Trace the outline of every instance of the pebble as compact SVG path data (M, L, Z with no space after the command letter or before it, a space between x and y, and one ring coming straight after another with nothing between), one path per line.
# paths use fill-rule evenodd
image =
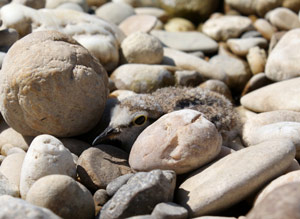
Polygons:
M269 194L278 188L284 185L291 183L300 183L300 170L296 170L298 171L293 171L279 177L270 182L262 191L260 191L255 201L254 206L256 206Z
M257 74L256 74L252 76L245 86L243 90L242 95L243 96L248 93L255 90L271 84L273 83L273 81L267 78L266 74L262 72Z
M97 147L92 147L84 151L80 156L78 162L77 171L82 183L93 192L99 189L105 189L108 184L113 180L120 176L132 172L127 162L128 154L120 149L110 145L97 145Z
M1 210L0 213L0 218L7 218L22 219L26 218L27 219L34 219L38 218L43 219L60 219L62 218L58 216L48 209L31 204L21 199L12 197L8 195L3 195L1 196L0 197L0 206Z
M69 176L63 175L58 175L54 174L52 175L44 176L35 182L30 189L26 197L26 201L37 206L43 207L49 209L59 216L66 219L79 219L83 218L90 219L94 218L95 212L95 208L92 194L82 185Z
M137 32L139 31L148 33L155 28L158 23L158 19L154 16L148 15L143 15L139 14L141 15L133 15L129 17L122 21L119 25L119 27L127 36L135 32Z
M137 93L149 93L154 91L159 88L175 85L175 80L174 76L170 70L172 69L162 65L158 65L136 64L124 64L119 67L112 73L110 77L114 82L117 89L122 89L129 90L133 91Z
M121 3L125 3L131 5L133 7L159 7L160 3L159 0L112 0L112 2Z
M280 40L270 54L267 60L266 67L266 74L269 79L276 81L280 81L292 78L300 77L299 68L296 61L300 56L297 51L300 46L300 39L299 41L300 33L300 29L295 29L286 33Z
M155 36L167 47L183 51L190 52L197 51L201 51L204 53L213 53L217 51L218 49L218 44L214 40L199 32L192 31L190 32L171 32L160 30L153 30L152 32L151 30L151 35Z
M262 37L261 33L257 31L253 30L249 30L251 31L248 31L242 34L241 37L242 38L251 38L258 37Z
M164 29L169 32L181 32L192 31L196 29L193 23L187 19L182 18L178 17L174 18L172 18L168 20L168 22L164 25Z
M21 153L25 154L26 152L20 148L18 147L13 147L11 148L7 151L6 156L7 156L14 153Z
M149 172L139 172L134 175L129 181L118 190L115 194L103 207L100 214L99 219L120 218L124 218L132 216L150 214L156 205L157 204L163 202L171 202L173 199L173 195L175 187L176 181L176 175L173 171L167 170L164 171L160 170L153 170ZM140 205L142 199L143 201L143 205ZM137 204L139 206L137 209Z
M285 170L291 163L295 155L295 148L292 142L288 140L274 140L272 141L266 141L260 144L240 150L225 157L215 163L200 173L194 173L193 176L187 178L179 187L176 194L178 203L189 210L189 216L201 216L225 209L229 207L243 199Z
M9 180L5 175L0 172L0 197L4 195L7 195L15 197L19 197L19 189L16 185L9 181ZM2 212L2 209L1 210Z
M134 10L130 5L121 3L108 2L100 7L95 11L95 13L98 17L103 18L103 19L115 24L118 25L124 20L129 17L136 14Z
M136 14L141 15L149 15L154 16L164 23L167 21L169 16L168 15L166 11L162 9L154 7L138 7L134 9Z
M100 7L101 6L107 2L107 0L86 0L87 4L90 6Z
M69 2L77 4L85 10L83 11L87 11L88 7L86 0L46 0L46 4L45 8L53 9L58 7L63 4L67 2Z
M98 190L94 193L93 198L95 206L95 215L97 215L100 211L102 207L109 199L109 197L105 189L100 189Z
M25 154L21 153L16 153L8 156L4 159L0 167L0 171L8 180L19 188L20 184L20 178L22 165L25 157Z
M185 86L196 86L200 84L203 80L203 79L200 74L196 71L180 70L176 71L175 72L175 81L176 85Z
M8 155L8 151L13 148L15 147L13 145L8 143L9 144L4 144L1 148L1 155L7 156Z
M298 182L296 183L290 183L283 186L279 187L269 194L257 205L246 215L246 219L271 219L294 218L300 218L300 211L299 207L300 195L300 183Z
M213 91L223 95L228 99L231 101L233 100L231 92L229 88L224 82L217 80L210 79L200 84L199 87Z
M67 175L72 177L76 177L76 167L71 154L69 150L65 148L61 142L53 136L47 135L40 135L35 138L30 145L29 149L24 159L21 171L20 184L20 188L21 196L24 200L28 191L33 184L41 177L53 174L60 174Z
M74 10L80 12L84 12L83 8L78 4L70 2L65 2L67 3L64 3L58 6L57 9L65 9Z
M296 13L289 9L281 7L279 7L267 13L265 17L269 20L271 24L280 30L289 30L300 27L300 22L298 17Z
M137 138L132 147L129 158L129 163L131 168L136 171L148 171L156 169L174 170L178 174L183 174L200 167L214 159L219 153L221 149L222 139L214 124L209 121L198 111L187 109L176 111L167 114L161 117L155 122L144 130Z
M253 25L254 25L254 26L261 34L265 39L270 40L272 36L277 30L277 28L276 28L269 23L266 19L260 18L256 20Z
M90 147L91 147L91 145L83 141L73 138L61 138L59 139L68 150L72 153L78 156L80 156L82 152Z
M12 0L12 3L15 3L24 5L35 9L39 9L44 8L46 4L46 0Z
M258 46L258 47L263 48L267 48L268 44L267 40L261 37L257 37L253 38L235 39L230 39L226 42L233 53L239 56L246 56L251 48Z
M210 19L205 22L202 28L203 32L204 33L214 39L218 41L225 41L229 39L230 38L234 38L239 37L242 33L252 29L252 26L251 21L249 18L241 16L222 16L216 18Z
M279 31L281 32L277 32L272 35L269 46L268 54L271 54L272 51L275 47L279 41L287 32L285 31Z
M112 197L123 185L127 183L127 181L135 174L131 173L129 173L118 177L110 182L106 187L106 191L108 195Z
M2 63L3 65L4 58L6 55L6 53L5 52L1 52L0 50L0 70L2 67Z
M8 48L12 46L19 38L19 34L18 33L15 29L11 28L9 28L7 29L1 30L0 33L0 47Z
M129 36L124 39L121 45L122 53L127 63L153 64L159 64L162 62L163 58L163 47L159 39L156 37L143 32L136 32L129 35Z
M250 48L248 53L246 57L252 73L254 75L259 73L264 72L267 59L267 57L266 53L264 49L260 49L259 47L254 47Z
M157 204L151 214L151 215L153 218L164 219L187 219L188 217L188 211L184 208L181 206L171 202L166 202L168 203L161 203Z
M299 95L300 89L299 85L300 81L300 78L291 79L271 84L251 92L247 94L241 98L241 104L245 107L255 112L266 112L276 110L285 110L300 111Z

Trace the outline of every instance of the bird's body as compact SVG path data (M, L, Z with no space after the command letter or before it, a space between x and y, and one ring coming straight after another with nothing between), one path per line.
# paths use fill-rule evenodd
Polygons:
M100 139L107 138L114 140L119 140L128 152L132 145L140 133L149 125L163 115L170 112L186 108L193 109L203 113L207 119L214 123L219 132L222 134L223 140L226 142L236 135L238 126L238 120L234 109L230 101L220 94L197 87L193 88L168 87L159 89L151 94L139 94L127 97L119 102L114 108L111 114L109 127L94 141L96 142Z

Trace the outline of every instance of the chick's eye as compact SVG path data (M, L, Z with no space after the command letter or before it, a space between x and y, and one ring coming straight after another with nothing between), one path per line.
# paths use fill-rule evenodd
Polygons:
M135 117L133 121L134 124L137 125L142 125L146 122L147 118L146 116L142 115Z

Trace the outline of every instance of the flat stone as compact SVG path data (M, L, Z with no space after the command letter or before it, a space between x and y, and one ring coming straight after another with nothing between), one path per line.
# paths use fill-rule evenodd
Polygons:
M7 177L3 174L0 171L0 197L4 195L7 195L15 197L19 197L19 191L18 186L9 181Z
M215 213L231 206L243 199L272 179L284 171L291 163L295 155L295 148L292 142L287 140L274 140L272 141L266 141L260 144L240 150L225 157L215 163L200 173L194 173L189 177L180 185L176 195L178 203L188 209L190 217L202 216Z
M203 78L208 79L215 79L220 80L225 82L227 80L227 76L225 72L216 67L202 59L178 50L168 48L164 48L164 58L162 64L171 65L173 65L181 68L187 70L194 70L198 72Z
M266 48L268 45L268 43L266 39L261 37L257 37L253 38L235 39L229 39L227 42L228 45L232 52L237 55L242 56L246 56L251 48L258 46L258 47L262 48Z
M152 217L153 215L153 218L170 219L187 219L188 217L188 211L183 207L177 204L170 202L166 202L168 203L161 203L157 204L151 214Z
M251 92L247 94L241 98L241 104L245 107L255 112L264 112L276 110L285 110L300 111L300 104L299 99L300 89L299 85L300 81L300 78L296 78L287 80L280 82L274 83Z
M261 113L254 116L244 124L243 129L243 140L245 144L249 146L257 144L267 140L285 138L291 140L294 144L296 148L296 157L299 158L300 156L300 112L297 112L285 110L280 110L278 111L273 111Z
M83 218L92 219L94 218L95 211L95 207L92 194L81 184L70 177L65 175L58 175L54 174L52 175L44 176L35 182L30 189L26 197L26 201L37 206L43 207L48 209L52 211L59 216L66 219L79 219Z
M270 40L272 36L277 30L277 28L276 28L269 23L266 19L260 18L256 20L253 25L254 25L254 26L257 30L258 31L262 34L262 36L268 40Z
M175 17L168 20L168 22L164 25L164 29L169 32L179 32L194 31L196 29L193 23L187 19L179 17Z
M280 81L292 78L300 77L300 68L297 64L297 61L300 57L299 53L297 52L300 47L300 29L295 29L286 33L280 40L272 51L268 58L265 71L268 78L275 81Z
M48 209L36 206L29 203L21 199L12 197L8 195L4 195L0 196L0 207L1 209L0 214L0 218L7 218L22 219L26 218L27 219L34 219L38 218L43 219L60 219L62 218L58 216Z
M135 13L134 8L127 4L108 2L97 9L95 12L96 15L101 18L117 25L118 25L124 20L128 17L129 17L136 14Z
M251 31L248 31L242 34L241 38L251 38L258 37L262 37L261 33L257 31L253 30L249 30Z
M168 19L169 17L166 11L160 8L152 7L138 7L134 9L136 14L141 15L149 15L157 17L160 20L165 23Z
M128 173L130 174L126 174L118 177L110 182L106 187L107 194L110 196L113 196L119 189L120 188L125 184L126 184L129 179L135 174L131 173Z
M245 86L243 90L242 95L243 96L248 93L255 90L271 84L273 83L273 81L267 78L266 74L262 72L252 76Z
M132 216L150 214L156 205L157 204L163 202L169 202L173 200L173 195L175 187L176 175L173 171L154 170L149 172L140 172L135 174L126 184L122 186L112 198L104 205L98 218L104 219L113 218L124 218ZM142 199L143 205L140 205Z
M20 188L21 196L24 200L28 191L33 184L41 177L53 174L58 174L67 175L75 178L76 174L76 167L71 154L69 150L65 148L61 142L53 136L47 135L40 135L35 138L32 142L26 155L24 159L21 171L20 184Z
M230 38L235 38L239 37L242 33L252 28L251 24L251 20L249 18L241 16L222 16L216 18L207 20L204 24L202 28L203 32L204 33L210 37L218 41L225 41L229 39Z
M246 219L274 219L291 218L295 218L295 219L300 217L300 209L299 205L300 199L300 183L299 182L295 183L290 183L279 187L269 194L257 205L246 215Z
M25 157L25 152L24 154L20 153L15 153L17 154L12 154L6 157L2 163L0 167L0 171L8 180L19 188L20 184L20 178L22 165Z
M198 111L187 109L176 111L167 114L161 117L155 122L146 128L137 138L132 147L129 158L129 163L132 169L136 171L148 171L156 169L174 170L178 174L183 174L200 167L214 159L219 153L221 149L222 139L214 124L209 121Z
M267 57L266 53L264 49L260 49L259 47L252 47L254 48L250 48L248 53L247 56L247 61L250 67L252 74L254 74L254 75L259 73L264 72L267 59Z
M300 22L298 17L296 13L289 9L283 7L279 7L267 13L265 17L269 20L271 24L278 28L280 30L289 30L293 29L298 28L300 27Z
M84 151L80 156L78 162L77 171L83 184L92 191L95 191L99 189L105 189L108 184L113 180L120 176L132 172L127 162L128 154L120 149L116 147L109 145L97 145L97 147L92 147Z
M117 68L112 74L110 78L113 80L117 89L122 89L129 90L133 91L137 93L147 93L152 92L158 89L158 88L170 86L175 84L175 79L173 75L169 69L172 70L172 69L166 66L158 65L134 64L125 64Z
M152 30L154 29L158 22L158 20L155 16L147 15L133 15L123 20L119 25L119 27L127 36L135 32L139 31L148 33Z
M205 53L213 53L217 51L218 49L218 44L214 40L199 32L171 32L160 30L152 30L151 33L153 35L160 39L161 42L166 46L175 49L188 52L197 51L201 51Z

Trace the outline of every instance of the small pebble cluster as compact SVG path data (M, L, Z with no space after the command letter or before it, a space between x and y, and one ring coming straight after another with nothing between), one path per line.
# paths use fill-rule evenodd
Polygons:
M121 219L125 218L146 219L191 219L300 219L300 86L300 22L299 16L300 0L69 0L0 0L0 110L2 116L0 120L0 219L12 218L17 219ZM119 131L108 129L112 126L121 127ZM123 127L121 121L129 123L128 127Z

